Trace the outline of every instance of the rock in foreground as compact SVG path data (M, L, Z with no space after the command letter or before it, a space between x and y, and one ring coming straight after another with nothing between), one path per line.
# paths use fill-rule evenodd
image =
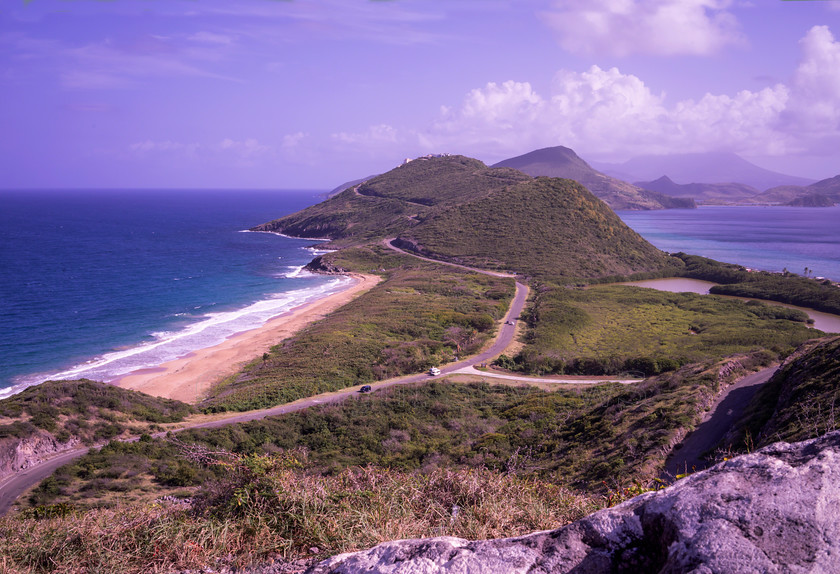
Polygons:
M601 511L562 528L515 538L471 542L451 537L387 542L366 551L336 556L308 569L309 574L345 573L418 574L487 572L492 573L603 573L622 572L701 573L802 572L819 573L840 571L840 431L797 444L777 443L749 455L737 457L686 478L666 490L639 496L621 505Z

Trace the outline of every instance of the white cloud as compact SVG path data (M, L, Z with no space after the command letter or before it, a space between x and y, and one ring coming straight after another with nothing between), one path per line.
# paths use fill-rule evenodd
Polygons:
M728 10L731 0L558 0L553 9L541 14L542 20L557 33L562 47L570 52L622 56L639 53L671 56L683 54L704 55L715 53L725 46L743 41L734 15Z
M205 31L199 31L189 36L188 39L195 42L212 44L231 45L233 42L233 38L229 36Z
M785 113L784 120L789 130L796 130L817 137L836 135L840 129L840 42L837 42L827 26L814 26L800 42L803 55L792 82L792 104Z
M214 59L205 51L196 50L184 51L167 39L159 37L149 37L144 44L129 46L119 46L108 40L79 47L63 50L66 61L61 77L63 87L75 89L98 89L129 88L139 85L145 78L156 77L199 77L228 80L233 78L215 73L197 65L196 62Z
M298 133L284 135L281 146L285 150L292 150L299 147L301 143L308 135L303 132L296 132Z
M790 82L776 84L757 91L743 90L733 94L706 94L700 98L669 103L665 95L653 93L640 77L623 73L617 68L605 69L595 66L584 72L562 70L556 74L550 94L539 94L526 82L491 83L469 92L457 109L443 108L439 117L430 130L418 139L426 149L458 149L490 160L545 146L565 145L599 159L623 159L638 154L722 150L734 151L746 155L767 156L797 153L826 154L838 148L828 143L840 144L840 46L826 26L818 26L810 30L801 42L802 58Z
M367 147L396 143L399 139L398 130L391 126L386 124L370 126L365 132L353 133L341 132L332 134L331 138L335 141L343 144L360 145Z

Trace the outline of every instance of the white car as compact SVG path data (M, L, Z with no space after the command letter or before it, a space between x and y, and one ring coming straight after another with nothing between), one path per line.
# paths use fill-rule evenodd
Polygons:
M441 373L440 369L436 367L433 367L429 369L428 374L431 376L437 376L441 374Z

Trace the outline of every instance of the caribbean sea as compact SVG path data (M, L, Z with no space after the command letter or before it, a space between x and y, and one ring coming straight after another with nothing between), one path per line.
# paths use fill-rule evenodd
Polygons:
M260 326L268 319L339 288L346 279L308 274L301 268L315 256L319 242L283 237L275 234L244 232L249 228L323 200L323 192L288 190L281 191L155 190L0 191L0 397L48 379L83 377L106 381L139 368L152 366L220 342L232 334Z
M782 207L738 207L702 206L696 209L678 209L651 211L621 211L617 212L625 223L657 247L668 252L683 252L768 271L788 271L802 275L821 276L840 282L840 206L824 208Z

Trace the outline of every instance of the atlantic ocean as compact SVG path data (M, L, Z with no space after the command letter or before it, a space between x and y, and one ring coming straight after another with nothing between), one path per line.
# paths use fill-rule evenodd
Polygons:
M139 368L154 366L200 348L219 343L232 334L257 327L267 319L340 288L344 279L310 274L301 269L317 254L319 242L246 231L251 227L322 201L324 192L293 190L271 191L257 190L25 190L0 192L0 392L0 397L47 379L84 377L105 381Z

